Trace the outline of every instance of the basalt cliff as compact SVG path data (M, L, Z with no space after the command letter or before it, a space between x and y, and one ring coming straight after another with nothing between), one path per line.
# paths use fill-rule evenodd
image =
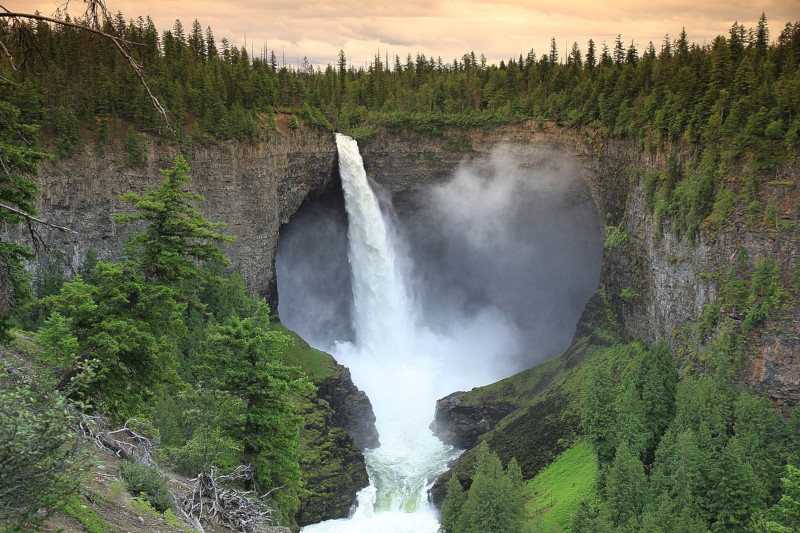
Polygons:
M752 262L774 254L788 278L800 255L796 232L785 228L800 221L800 163L793 159L776 168L774 177L759 183L759 194L774 201L782 226L770 227L745 223L745 213L735 212L730 224L717 231L701 231L696 240L677 236L666 223L660 233L645 204L641 177L649 169L664 169L667 155L641 152L632 141L604 139L591 130L573 130L531 121L493 129L453 130L434 137L407 131L382 131L360 145L368 174L389 190L400 217L412 215L428 185L449 178L460 163L486 156L502 142L527 165L563 165L582 176L594 205L606 226L620 225L627 238L623 246L605 249L601 281L628 334L649 343L659 338L669 339L718 297L720 275L734 264L738 249L745 248ZM304 202L317 195L339 194L336 150L332 134L316 129L276 132L269 141L256 144L227 143L195 148L189 159L193 172L192 188L206 198L200 209L212 220L224 222L239 239L225 250L252 291L267 298L275 309L278 298L274 262L281 229ZM127 208L117 197L128 190L139 192L160 181L159 169L168 166L178 149L162 139L149 139L145 164L139 168L126 168L122 141L112 142L101 156L93 145L78 145L70 158L44 166L37 180L43 190L40 211L42 217L73 229L75 234L41 229L46 244L62 255L66 269L76 269L89 249L95 249L101 258L119 256L126 229L116 226L111 215ZM797 309L786 310L747 340L748 365L742 379L783 407L794 405L800 397L800 315ZM54 260L54 254L43 253L43 261Z
M725 272L736 264L740 249L746 249L750 268L767 256L776 258L783 279L790 280L800 260L797 226L800 222L800 162L795 158L780 164L771 177L757 182L757 195L775 207L776 224L762 224L748 220L745 208L732 210L731 219L717 229L703 228L695 238L678 235L667 221L658 222L647 208L643 184L646 171L666 168L666 153L643 153L633 141L605 138L591 130L576 130L531 121L491 129L449 130L434 136L403 130L383 130L360 144L367 173L390 192L400 218L413 216L430 184L448 179L462 162L483 158L501 143L527 166L556 165L580 176L586 201L591 203L606 227L616 227L625 239L604 249L600 284L606 304L616 313L621 334L650 343L663 337L675 345L685 325L697 319L707 305L718 301ZM201 209L210 220L225 222L239 239L225 250L252 291L267 298L275 310L278 298L274 259L282 229L304 203L322 195L340 194L335 143L331 133L301 126L298 130L277 131L269 141L254 144L227 143L195 148L188 158L193 171L192 189L206 198ZM117 197L128 190L140 192L159 181L159 169L169 166L178 148L159 138L147 140L146 163L139 168L126 168L122 141L112 142L101 155L93 145L78 145L68 159L44 166L37 179L43 191L40 217L71 228L76 234L40 229L51 253L41 253L41 261L62 261L68 271L76 269L89 249L95 249L101 258L119 256L126 229L115 226L112 215L127 208ZM800 309L784 306L747 336L744 348L745 362L738 378L769 398L777 409L788 410L800 400ZM515 402L480 406L461 401L458 393L441 401L437 417L441 434L458 445L468 446L516 408ZM590 328L600 306L594 297L577 328ZM326 399L332 409L346 411L349 405L363 406L364 402ZM331 420L352 421L359 413L337 412L329 415ZM683 160L692 155L688 147L674 147ZM329 387L352 392L351 383ZM546 384L546 368L536 379ZM513 423L524 424L522 416Z

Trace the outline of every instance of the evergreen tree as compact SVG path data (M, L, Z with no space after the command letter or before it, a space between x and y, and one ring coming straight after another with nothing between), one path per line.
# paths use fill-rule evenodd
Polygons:
M650 432L648 426L649 421L645 416L644 406L634 382L630 381L628 385L616 400L616 420L615 424L616 448L624 444L631 454L643 461L647 455L650 438Z
M555 65L559 62L559 58L557 42L555 37L552 37L551 40L549 57L549 62L551 66Z
M454 474L450 479L446 496L442 505L441 516L441 524L439 530L440 533L454 533L458 531L458 520L466 501L467 496L460 482Z
M777 516L775 520L770 520L766 525L766 529L768 533L788 533L800 530L800 469L791 465L787 465L785 477L781 479L783 487L783 493L780 501L776 508Z
M639 379L644 417L649 429L645 460L649 463L661 437L671 422L674 415L677 384L677 371L671 349L665 341L661 340L650 348L640 359L639 372Z
M476 464L472 484L465 498L459 481L454 477L450 483L447 496L443 505L442 525L440 531L448 533L519 533L522 529L524 517L523 484L521 470L513 457L504 471L498 456L490 451L486 442L482 441L477 448Z
M282 362L283 352L291 342L290 336L269 329L269 307L262 301L254 315L241 319L234 316L228 325L213 325L206 339L201 373L206 383L213 388L228 392L242 400L245 410L240 432L245 460L252 463L262 492L277 489L273 497L283 512L283 520L291 522L299 506L300 476L297 452L298 427L302 419L296 414L291 397L313 387L297 367L285 366Z
M50 360L58 364L60 377L57 387L69 396L82 399L120 419L148 411L148 403L164 383L173 378L173 356L170 339L180 332L182 306L178 304L169 288L148 283L132 262L113 264L99 262L95 270L96 284L92 285L78 279L64 285L60 293L44 300L53 315L39 336Z
M747 531L750 519L753 513L764 505L758 496L759 484L752 470L730 445L721 454L715 468L716 486L712 487L709 503L713 522L711 531Z
M595 44L591 38L588 42L588 45L585 64L588 71L593 71L597 63Z
M583 429L588 441L592 446L598 457L598 461L602 465L609 463L614 458L615 444L615 437L614 432L616 416L614 409L614 396L610 375L605 368L601 367L591 376L585 389L584 406L581 421Z
M636 524L648 500L648 486L642 462L629 450L627 444L623 443L617 448L616 455L606 477L605 496L605 505L602 511L616 528L628 528L632 530L637 530Z
M165 178L156 189L150 188L142 195L130 192L120 198L135 205L136 213L115 215L115 220L120 223L147 222L147 227L144 231L131 235L125 246L126 252L144 275L147 281L168 284L184 298L193 298L201 283L213 277L210 272L201 268L199 262L204 261L226 265L230 263L217 244L236 241L235 237L224 235L216 231L225 227L224 223L214 223L207 220L194 205L202 201L202 196L185 191L183 186L190 181L190 169L183 156L178 155L170 169L160 171Z
M19 122L20 110L5 99L0 99L0 116L5 117L0 123L0 160L4 161L0 175L0 224L13 227L22 222L32 222L26 215L32 216L36 214L35 202L39 192L37 185L29 178L38 171L38 163L47 156L27 142L34 134L36 128ZM27 276L24 267L24 262L32 258L33 254L29 248L20 244L0 239L0 342L7 342L11 319L17 309L17 304L28 292ZM5 93L4 84L0 89Z

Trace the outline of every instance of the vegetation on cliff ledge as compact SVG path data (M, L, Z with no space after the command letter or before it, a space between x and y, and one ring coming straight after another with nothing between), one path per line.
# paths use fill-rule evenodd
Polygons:
M584 54L577 42L563 59L555 46L540 56L531 51L493 66L471 52L449 62L418 55L354 67L342 51L336 64L320 69L279 65L273 51L254 58L194 21L188 33L180 22L160 33L147 17L127 21L121 13L101 27L104 32L141 45L130 49L165 109L169 127L152 103L146 87L107 40L89 38L76 27L42 21L0 24L0 40L10 52L0 60L1 222L34 223L36 187L29 178L50 150L55 159L68 157L79 143L92 142L101 153L110 137L124 135L127 167L144 163L143 137L175 130L174 141L189 159L197 145L222 141L267 142L277 128L276 112L289 113L285 135L308 128L336 129L364 139L383 127L440 135L447 128L472 128L532 119L635 141L640 150L665 155L663 169L632 169L660 235L668 231L690 239L733 223L734 214L761 232L798 231L797 222L781 215L794 209L758 193L763 183L795 185L776 174L800 147L800 22L788 22L773 40L764 15L753 30L734 23L729 32L702 46L690 42L687 34L639 49L618 36L612 48L589 40ZM138 214L120 216L122 222L144 221L148 229L132 235L123 260L112 264L91 256L68 283L58 271L39 273L33 298L23 264L32 251L16 243L0 241L0 341L10 342L16 325L33 333L34 384L57 391L53 397L35 396L12 359L3 357L0 403L5 431L0 431L0 518L18 528L41 522L38 506L51 506L75 490L83 467L68 428L90 404L119 422L135 415L152 436L160 435L162 463L190 475L212 464L227 472L246 461L256 468L252 482L260 492L281 486L270 496L283 522L318 520L319 501L328 501L343 481L359 483L357 471L347 469L359 454L341 428L331 427L331 408L315 396L308 377L326 377L337 370L270 321L267 306L249 297L239 276L224 271L225 260L216 244L227 240L190 205L197 199L181 191L189 166L179 157L160 189L126 197L137 204ZM564 356L463 397L463 402L504 402L515 407L451 473L443 526L446 531L468 530L491 516L478 505L504 493L512 507L498 510L499 528L519 530L517 494L527 478L531 527L586 531L790 531L800 527L800 413L786 423L748 389L735 383L748 337L773 315L795 311L800 291L800 264L780 265L772 255L750 262L745 249L719 280L720 298L677 333L675 355L663 341L648 347L624 337L601 290L587 325ZM580 470L580 488L552 479L552 471L569 464ZM608 249L627 246L622 221L607 232ZM39 482L21 486L26 467L40 470ZM629 288L621 296L632 301L639 293ZM13 69L9 56L26 59Z
M323 379L338 372L329 355L313 350L272 320L265 302L250 297L239 275L224 271L228 262L217 245L233 238L217 232L224 226L209 222L194 206L201 198L185 191L190 169L179 155L159 186L140 195L130 193L122 197L134 204L134 211L116 217L120 223L143 222L130 233L122 260L107 263L90 254L74 279L66 281L58 269L46 274L37 297L17 298L17 325L26 329L34 341L18 362L4 354L0 375L0 408L10 416L3 417L0 453L3 474L0 483L0 520L4 527L17 531L36 526L78 487L85 464L77 450L81 440L74 432L79 421L87 437L91 426L80 417L101 412L113 426L133 419L141 435L160 442L158 453L162 466L190 476L212 472L223 476L243 464L251 465L253 476L239 487L267 497L273 519L291 525L305 516L320 520L322 508L338 508L323 499L335 490L345 513L356 490L365 484L361 453L343 428L331 427L332 410L317 395L309 379ZM159 475L138 464L122 470L130 490L151 502L160 512L172 508L173 501ZM56 390L50 395L34 395L31 389ZM5 335L12 339L22 334L6 328ZM304 480L318 483L306 490Z

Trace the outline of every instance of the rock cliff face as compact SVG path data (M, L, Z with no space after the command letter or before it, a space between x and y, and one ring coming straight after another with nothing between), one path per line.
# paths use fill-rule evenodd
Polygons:
M627 334L651 343L663 337L674 344L676 335L687 322L698 317L706 304L717 302L721 276L734 264L738 250L745 247L750 257L749 269L772 254L782 266L782 279L789 280L800 259L796 226L800 223L800 161L794 159L776 169L774 178L757 184L758 197L777 206L778 227L745 222L747 213L735 211L730 227L717 231L702 230L696 242L677 235L671 228L671 220L664 220L660 235L653 216L646 208L642 184L644 171L665 169L666 154L641 153L631 140L603 140L590 131L571 130L528 122L492 130L448 131L438 138L403 132L383 132L362 145L362 150L368 174L391 191L399 215L413 213L428 183L448 178L461 162L487 156L496 145L503 143L528 166L552 165L570 168L584 179L600 216L608 226L620 224L627 236L625 245L604 251L601 280ZM796 308L777 311L767 324L749 338L744 350L748 363L740 378L760 393L767 394L776 406L786 409L800 402L800 313ZM625 289L636 295L630 298L621 297ZM461 413L453 419L465 421ZM474 412L478 420L489 420Z
M239 240L224 249L253 291L268 298L273 309L277 307L274 264L280 226L286 223L307 196L330 186L335 180L336 148L331 134L314 130L301 133L276 134L269 141L258 144L226 143L211 147L197 147L188 158L192 171L191 189L205 197L201 210L210 220L227 223L227 233L237 235ZM141 192L160 182L159 169L170 167L178 149L160 139L147 139L146 165L133 169L125 167L125 152L120 140L113 141L99 154L94 145L78 145L70 158L51 165L43 165L37 180L43 191L40 212L44 218L69 227L78 234L68 234L46 229L41 230L46 243L63 254L67 268L77 269L88 250L95 249L101 257L118 258L127 229L116 226L111 215L126 210L128 206L117 199L125 191Z
M641 154L633 142L602 139L590 131L571 130L530 122L490 130L448 131L437 137L402 131L383 131L360 146L368 173L391 193L400 217L411 215L420 204L426 185L449 178L462 161L483 157L501 142L526 165L567 167L585 179L597 210L607 225L621 224L628 237L625 246L605 251L601 279L628 333L645 341L672 337L686 321L697 316L705 304L716 300L719 287L718 276L733 264L738 247L746 247L753 263L773 253L783 266L786 279L799 257L795 230L772 230L744 223L745 213L737 213L733 226L725 231L702 232L697 243L676 236L665 223L663 236L657 236L654 219L645 206L641 183L643 170L664 168L664 154ZM275 135L270 141L253 146L232 143L196 149L190 161L194 171L193 188L207 199L201 208L210 219L228 222L229 232L239 235L239 240L225 249L253 291L268 297L274 308L277 299L274 262L280 230L307 197L336 185L337 175L335 146L331 133L302 129ZM144 169L126 169L120 143L107 147L102 157L89 145L76 149L72 158L44 168L38 180L45 193L40 211L43 217L74 228L79 235L67 235L44 231L44 237L54 249L63 251L71 268L77 266L88 249L95 248L102 255L117 256L126 230L115 226L110 215L125 208L116 197L127 190L141 191L159 180L158 169L169 165L176 148L151 139ZM800 397L800 320L797 309L787 310L748 340L747 353L750 364L742 378L783 406L795 405ZM778 169L774 180L759 184L759 194L776 202L779 218L789 226L800 221L800 164L796 161ZM621 298L623 288L635 293L635 298Z
M356 445L362 450L379 446L379 437L375 424L376 419L369 398L352 381L349 369L341 365L337 365L339 376L322 380L315 383L318 389L317 396L326 400L335 413L332 420L333 424L346 429L353 439Z
M466 404L461 401L464 391L457 391L437 401L434 420L431 425L434 434L447 444L463 449L468 449L474 446L481 435L489 431L502 419L516 409L518 405L508 402L485 403L478 405Z
M629 241L617 250L605 250L602 279L629 335L651 343L661 338L673 340L687 322L700 316L706 304L717 302L724 273L735 265L738 251L745 248L749 257L745 270L751 272L765 258L773 256L781 266L781 276L785 290L800 259L797 224L800 219L800 202L796 200L800 185L800 168L795 160L776 169L776 179L758 184L757 196L765 203L776 203L779 224L747 223L745 209L734 210L730 226L717 231L702 229L695 242L677 236L671 229L669 220L664 221L663 235L659 235L653 216L646 208L640 174L632 178L629 189L624 226ZM798 403L800 394L800 315L795 308L773 310L770 318L747 339L744 347L747 364L740 378L753 387L756 392L767 394L778 408L787 409ZM642 168L664 168L663 161L640 158ZM633 289L634 298L622 298L619 293L626 288Z
M357 492L370 484L363 454L364 449L378 446L378 436L371 404L365 393L356 387L347 368L334 362L331 356L322 352L316 352L326 358L325 365L331 369L325 376L313 376L312 381L317 389L307 395L303 415L305 423L300 432L301 466L308 490L301 498L301 504L296 519L301 526L325 520L346 517L356 500Z

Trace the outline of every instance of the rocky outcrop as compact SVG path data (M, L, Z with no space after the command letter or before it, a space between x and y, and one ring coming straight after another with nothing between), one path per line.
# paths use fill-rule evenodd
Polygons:
M502 419L516 409L518 405L508 402L470 404L462 401L465 392L460 391L451 394L437 401L434 420L431 427L435 435L445 443L459 448L466 449L470 448L476 444L478 437L492 429Z
M500 127L491 130L479 129L467 130L448 129L440 136L424 135L406 131L382 132L359 145L368 175L391 192L394 207L400 215L411 214L423 203L431 185L449 179L462 164L487 159L499 145L523 168L534 168L543 172L553 171L575 175L578 179L573 181L581 187L588 185L598 212L618 211L620 203L625 197L609 177L610 172L598 173L599 165L595 163L596 154L595 145L602 145L590 132L574 131L532 121ZM602 159L609 159L613 154L604 154Z
M315 383L318 389L318 396L326 400L335 413L333 418L332 423L347 430L360 450L379 447L379 437L375 424L376 419L369 398L352 381L349 369L338 364L339 376L326 378Z
M191 190L202 195L205 199L200 209L211 221L227 223L226 233L238 236L237 242L225 245L225 251L252 291L268 298L272 307L276 309L277 296L274 265L280 227L287 222L307 196L330 187L336 180L336 150L332 134L317 129L276 134L267 141L256 144L225 142L208 146L198 146L186 157L192 169ZM170 167L180 149L162 138L146 138L146 164L138 168L128 168L125 164L125 150L121 139L112 140L99 152L93 142L76 145L70 158L42 166L36 180L43 191L39 211L43 218L73 229L76 233L64 233L46 228L41 229L42 237L51 249L62 255L67 269L77 270L89 249L96 249L101 259L119 257L127 229L114 224L113 214L128 210L129 206L119 200L119 196L128 191L140 193L161 181L159 170ZM25 240L24 231L16 236Z
M326 520L346 517L355 502L357 492L369 484L369 480L364 461L363 453L349 433L337 423L337 414L325 399L317 395L313 395L303 415L305 423L300 433L302 450L300 463L306 484L307 490L301 497L301 505L296 517L301 526Z
M777 169L775 175L755 185L762 203L773 201L779 216L773 227L746 221L748 214L742 211L724 231L702 231L696 242L674 234L667 219L661 234L646 207L642 191L643 171L664 169L666 154L641 153L633 141L603 139L590 129L574 130L532 121L490 129L447 130L437 137L405 131L382 131L360 145L368 174L389 191L400 216L410 216L421 203L428 185L449 178L462 162L484 157L501 143L525 165L540 168L565 166L585 180L599 214L608 226L620 224L628 238L623 246L605 251L601 279L627 333L649 342L662 338L672 339L688 320L696 318L706 304L717 300L720 276L733 263L739 247L748 249L752 265L772 253L784 267L783 277L788 280L800 257L794 228L800 219L800 163L793 160ZM239 240L225 249L253 291L267 297L274 307L277 300L274 261L280 230L308 196L335 186L337 178L335 145L331 133L302 128L294 132L275 133L270 140L254 145L231 143L196 148L190 159L194 172L193 189L207 198L201 209L211 219L228 223L230 233L239 235ZM114 225L111 214L127 208L116 197L129 190L140 192L159 180L158 169L167 167L178 149L156 138L148 140L147 164L140 169L125 168L122 142L112 142L101 156L88 144L75 148L72 158L44 166L38 180L44 192L40 211L43 217L78 230L77 236L43 230L44 240L55 250L63 252L71 269L77 267L88 249L96 249L102 256L118 256L125 230ZM797 313L789 310L749 338L746 346L749 366L741 378L786 408L800 401L797 366L800 355L800 344L791 341L800 329ZM785 333L770 334L772 327Z
M514 457L522 471L524 479L531 479L543 468L549 464L565 450L569 448L578 431L579 419L576 413L567 411L568 400L557 390L547 394L532 405L521 407L507 418L502 429L487 433L486 440L491 450L506 464ZM451 465L451 471L437 479L428 491L429 498L437 505L441 505L447 493L447 488L451 476L455 475L467 490L471 484L474 470L475 450L471 449L462 455L457 465Z
M485 387L477 387L468 392L455 392L437 401L434 420L430 429L444 442L460 448L468 449L473 447L481 436L491 432L506 416L513 415L519 409L532 409L526 406L550 386L556 376L578 365L586 355L587 347L600 348L609 346L627 337L625 333L613 317L604 292L597 292L588 301L578 322L572 343L561 356ZM534 411L539 411L543 417L545 412L539 407L534 407Z
M365 394L354 385L346 368L338 364L330 354L311 347L295 333L287 332L294 342L287 354L287 363L303 368L315 387L298 399L298 408L303 419L298 442L300 469L306 488L300 495L300 507L296 517L298 524L303 525L330 519L346 517L355 502L357 493L369 483L363 452L365 443L371 446L377 445L377 431L374 425L375 417L370 403Z

